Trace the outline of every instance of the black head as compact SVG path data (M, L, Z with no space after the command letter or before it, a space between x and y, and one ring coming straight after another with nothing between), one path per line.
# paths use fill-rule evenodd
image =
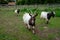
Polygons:
M21 9L17 9L17 13L19 14L20 10Z
M54 17L55 17L55 12L51 11L51 16Z
M39 14L31 15L33 14L29 14L31 17L29 21L29 25L34 26L35 26L35 24L36 16Z
M50 18L55 16L55 12L52 11L48 13L47 16L48 20L50 20Z

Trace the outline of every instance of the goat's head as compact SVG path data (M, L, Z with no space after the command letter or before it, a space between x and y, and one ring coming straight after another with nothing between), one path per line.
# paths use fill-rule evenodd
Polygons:
M55 17L55 12L52 11L48 13L47 15L48 21L51 17Z
M35 24L36 16L39 14L31 15L33 14L29 14L31 17L29 21L29 25L34 26L35 26Z
M55 17L55 12L51 11L51 16L54 17Z
M17 13L19 14L20 10L21 9L17 9Z

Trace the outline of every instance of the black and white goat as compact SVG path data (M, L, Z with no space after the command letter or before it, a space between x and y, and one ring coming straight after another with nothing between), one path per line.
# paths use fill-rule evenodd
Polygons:
M15 12L17 15L18 17L20 10L21 9L16 9Z
M48 12L42 11L40 17L41 18L45 19L47 22L48 25L50 18L55 16L55 12L51 11L52 12Z
M23 20L25 24L26 24L28 29L31 29L32 27L32 32L35 33L35 21L37 14L33 15L28 13L25 13L23 16Z

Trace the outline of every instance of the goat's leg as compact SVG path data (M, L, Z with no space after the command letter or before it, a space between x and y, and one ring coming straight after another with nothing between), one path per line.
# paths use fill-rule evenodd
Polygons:
M18 12L17 15L18 16L19 16Z
M28 30L28 25L26 23L26 27Z
M45 24L48 24L48 20L47 23Z
M32 33L35 34L35 27L33 25L32 29Z
M50 20L46 19L47 22L45 23L47 24L50 22L48 21Z
M28 29L31 30L31 28L29 24L28 25Z
M49 21L49 19L47 22L48 25Z

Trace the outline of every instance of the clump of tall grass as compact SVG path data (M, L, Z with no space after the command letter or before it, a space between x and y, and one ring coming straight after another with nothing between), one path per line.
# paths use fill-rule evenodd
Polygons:
M55 8L56 16L59 17L60 17L60 8Z
M41 10L42 9L34 8L24 8L19 10L22 12L35 13L33 12L40 14L41 12L42 11L55 11L56 15L56 17L60 17L60 9L59 8L51 9L53 8L48 8Z

